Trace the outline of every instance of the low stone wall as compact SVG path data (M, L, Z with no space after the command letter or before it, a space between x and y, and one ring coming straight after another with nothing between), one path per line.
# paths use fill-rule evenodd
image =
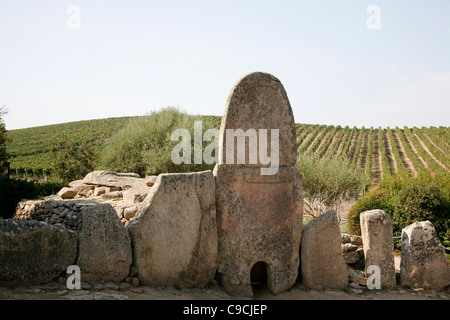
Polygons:
M80 213L83 208L95 205L94 201L84 200L29 200L25 201L19 202L14 216L13 217L14 220L33 220L46 222L53 225L56 224L63 224L67 228L74 231L78 230L80 219Z
M50 224L56 224L60 223L65 225L69 229L76 231L78 229L80 217L80 213L83 208L90 207L100 203L109 204L113 207L122 223L126 226L134 219L138 210L138 205L134 204L125 203L122 201L106 200L102 201L87 199L81 199L77 200L26 200L18 203L13 219L16 220L33 220L46 222Z

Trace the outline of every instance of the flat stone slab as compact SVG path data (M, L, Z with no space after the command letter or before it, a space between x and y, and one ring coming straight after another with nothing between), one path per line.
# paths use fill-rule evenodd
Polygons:
M82 183L89 185L103 186L108 187L118 187L124 190L135 187L139 188L147 187L145 180L138 175L134 173L120 173L108 171L101 170L97 170L89 173L83 178Z

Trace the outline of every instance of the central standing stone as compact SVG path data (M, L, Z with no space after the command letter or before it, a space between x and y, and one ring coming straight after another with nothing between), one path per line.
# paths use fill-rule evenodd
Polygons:
M235 85L231 91L221 126L219 149L219 161L214 170L216 181L216 202L218 225L219 247L218 270L224 287L230 294L240 296L252 296L251 277L252 267L260 261L266 265L268 289L275 294L288 289L295 283L298 272L302 222L302 185L301 174L296 165L296 157L295 124L291 107L283 86L279 80L270 74L255 72L242 77ZM239 161L238 139L226 134L230 128L236 132L240 129L249 136L245 138L245 150L240 157L246 161ZM263 156L279 155L272 158L269 164ZM262 171L268 167L272 167L272 171ZM278 131L278 136L271 135L273 131ZM252 132L256 133L256 138L251 136Z

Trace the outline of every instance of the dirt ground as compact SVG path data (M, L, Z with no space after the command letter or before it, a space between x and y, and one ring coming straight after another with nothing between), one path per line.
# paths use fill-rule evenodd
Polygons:
M113 283L98 283L92 284L82 283L82 288L70 290L63 284L54 281L43 285L11 288L5 287L0 287L0 300L242 300L227 294L220 285L215 285L209 288L186 288L134 286L124 282L119 284ZM335 291L331 290L311 290L297 284L287 291L276 295L269 292L267 288L255 288L253 298L245 298L244 300L450 300L450 290L435 291L397 287L393 289L371 290L366 289L353 291L349 289Z

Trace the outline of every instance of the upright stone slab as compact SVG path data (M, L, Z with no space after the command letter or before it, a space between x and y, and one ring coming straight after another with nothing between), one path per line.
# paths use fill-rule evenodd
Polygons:
M302 220L302 186L301 173L295 165L297 156L296 151L295 124L291 108L285 91L280 81L271 74L256 72L242 77L232 88L222 121L219 145L219 161L214 170L216 181L216 198L219 244L218 269L223 287L231 294L238 296L252 296L251 271L254 265L260 262L265 263L267 274L267 284L270 291L275 294L288 289L295 283L298 273ZM239 154L239 138L227 138L227 130L237 133L240 128L247 136L244 150ZM278 159L272 158L273 162L261 161L265 155L274 155L278 151ZM272 139L274 130L278 130L278 142ZM262 171L271 165L275 170L269 173ZM267 138L265 146L260 138ZM251 136L252 133L258 134L257 138Z
M393 225L390 216L382 210L376 209L367 211L360 214L360 222L361 228L366 270L371 265L377 265L380 269L380 281L381 287L392 288L396 286L394 253L393 234Z
M192 173L160 174L150 192L143 202L135 218L128 226L132 241L133 255L133 263L137 270L140 283L151 286L172 286L176 284L182 287L204 287L215 277L217 258L217 230L215 204L215 191L214 178L211 171Z
M444 247L439 240L434 227L430 221L420 221L412 224L402 230L401 262L400 277L400 283L404 286L412 286L420 288L427 288L435 290L441 290L450 284L450 266L447 260Z
M301 254L301 264L302 280L303 284L309 288L318 290L325 289L343 289L347 287L348 283L348 277L347 266L342 255L340 230L337 218L336 211L330 210L315 218L306 225L302 233Z
M81 222L79 228L78 253L77 264L80 268L82 281L95 281L99 280L119 282L126 278L128 274L132 260L131 240L127 230L122 223L113 207L109 204L96 204L98 205L84 208L81 212Z

